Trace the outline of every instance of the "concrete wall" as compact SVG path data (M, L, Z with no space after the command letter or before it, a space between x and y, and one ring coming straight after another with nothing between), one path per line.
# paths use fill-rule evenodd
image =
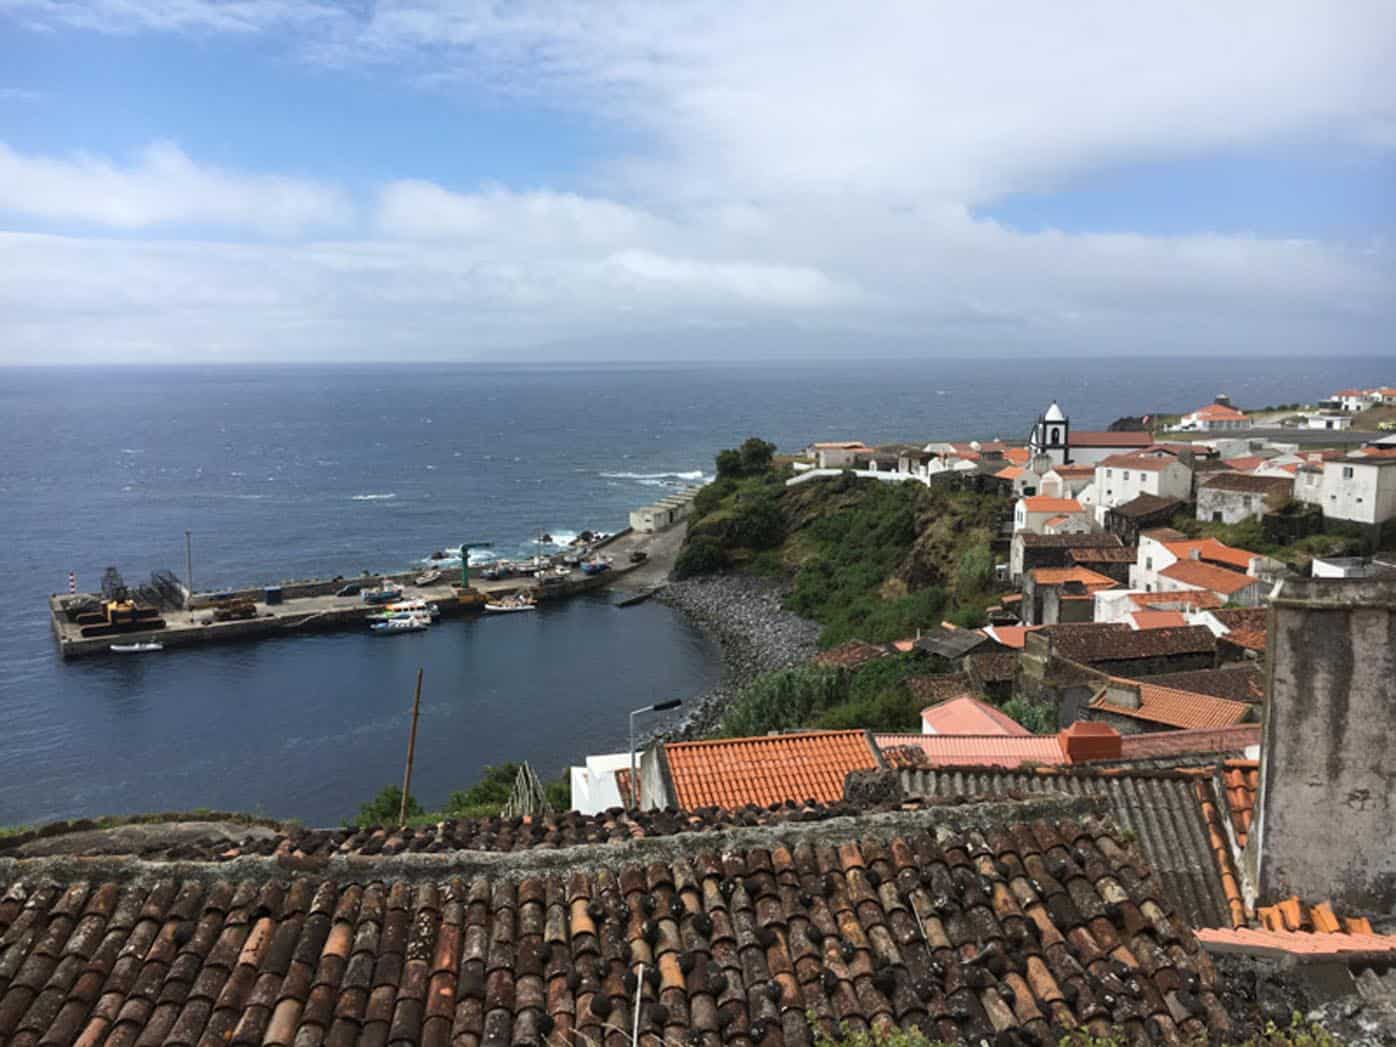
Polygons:
M1240 492L1203 486L1198 489L1196 516L1197 520L1235 524L1247 519L1261 517L1267 508L1264 496L1257 492Z
M1340 912L1344 907L1388 912L1396 902L1396 757L1396 586L1381 580L1287 580L1271 605L1267 659L1269 706L1264 727L1256 853L1258 891L1263 902L1295 894L1306 900L1334 899Z

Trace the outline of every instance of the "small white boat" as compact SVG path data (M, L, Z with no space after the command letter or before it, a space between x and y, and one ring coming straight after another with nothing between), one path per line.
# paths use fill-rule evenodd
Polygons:
M415 586L422 587L438 584L442 576L442 571L435 569L431 569L416 577L415 582Z
M426 615L434 620L440 616L440 607L434 602L430 602L420 599L408 599L395 601L385 605L386 617L396 617L406 613ZM371 614L369 618L376 617Z
M112 653L137 653L158 652L164 649L163 644L156 642L138 642L126 644L112 644L109 648Z
M409 614L401 617L395 617L382 621L371 623L370 628L374 633L386 635L427 630L430 626L430 618L424 615Z
M533 597L526 593L518 593L497 601L485 603L485 611L492 613L506 613L535 610L536 606Z

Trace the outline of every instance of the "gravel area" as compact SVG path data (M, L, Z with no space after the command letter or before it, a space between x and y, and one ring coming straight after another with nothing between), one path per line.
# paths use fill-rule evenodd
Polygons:
M741 575L723 575L673 582L655 598L681 610L720 645L723 667L720 685L684 704L681 719L659 728L655 735L669 741L699 739L714 730L736 693L759 674L804 663L817 652L818 625L783 609L783 588L773 581Z

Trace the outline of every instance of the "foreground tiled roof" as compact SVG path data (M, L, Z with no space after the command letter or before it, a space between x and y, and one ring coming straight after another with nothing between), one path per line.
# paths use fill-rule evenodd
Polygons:
M634 1027L648 1043L759 1043L806 1047L819 1035L915 1027L934 1040L1047 1043L1070 1030L1179 1042L1241 1035L1220 1002L1234 999L1184 923L1169 913L1165 886L1107 826L1085 819L900 829L881 839L770 841L684 855L654 854L608 868L577 858L565 865L468 870L406 880L367 874L355 880L177 877L149 871L144 879L69 882L41 876L0 884L0 938L6 945L0 985L0 1039L11 1043L147 1044L390 1045L626 1044Z
M850 640L833 648L820 652L813 657L812 663L822 667L855 669L866 663L883 657L886 653L884 648L858 640Z
M1058 656L1081 663L1092 663L1139 659L1214 651L1216 643L1211 631L1204 626L1195 626L1134 630L1124 623L1079 623L1043 627L1039 632L1049 638L1053 650Z
M1232 926L1231 911L1198 799L1197 778L1180 772L1086 771L1073 768L1020 770L942 768L929 770L903 770L900 775L903 791L910 796L942 797L959 796L1019 796L1058 793L1079 797L1099 797L1105 801L1112 819L1135 836L1142 853L1160 879L1173 907L1185 915L1193 926Z
M1196 728L1223 727L1239 723L1250 713L1249 705L1150 683L1146 680L1120 682L1137 688L1140 704L1136 709L1111 702L1108 697L1109 691L1104 689L1090 703L1091 709L1178 728Z
M791 800L812 800L828 803L842 799L845 778L850 771L872 769L878 763L867 733L859 730L814 732L773 736L665 744L661 749L678 806L684 810L710 806L737 808L752 804L759 806Z
M1158 572L1162 577L1222 595L1230 595L1256 584L1257 578L1233 570L1198 561L1180 560Z
M921 710L921 723L935 734L1033 734L1011 716L976 698L960 697Z
M1016 768L1026 764L1057 764L1066 760L1056 736L1048 735L1014 735L992 734L968 735L879 734L874 737L891 767L987 767ZM913 751L888 756L893 749Z
M1272 905L1258 907L1256 911L1257 919L1265 930L1276 932L1297 932L1302 931L1321 935L1328 934L1367 937L1372 935L1374 928L1366 917L1339 917L1328 901L1306 906L1297 896L1292 896Z

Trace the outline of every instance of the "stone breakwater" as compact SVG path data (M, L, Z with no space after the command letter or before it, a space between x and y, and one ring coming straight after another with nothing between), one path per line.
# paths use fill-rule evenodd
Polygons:
M817 652L818 625L783 608L784 589L772 581L740 575L722 575L672 583L656 598L682 611L719 644L722 657L721 681L717 687L685 703L683 716L672 724L661 727L655 734L670 741L702 738L715 729L738 692L760 674L805 663Z

